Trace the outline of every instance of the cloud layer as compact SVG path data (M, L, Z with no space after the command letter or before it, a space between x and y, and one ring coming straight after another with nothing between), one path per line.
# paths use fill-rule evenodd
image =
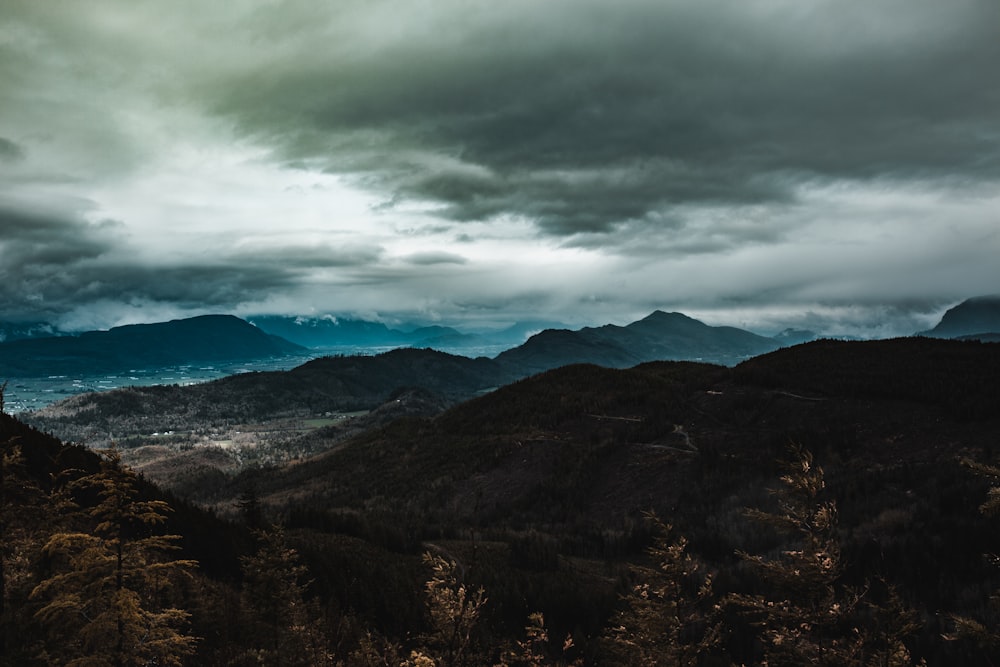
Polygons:
M1000 291L1000 44L1000 6L992 0L877 0L850 8L831 0L571 1L440 0L434 3L344 0L324 5L294 1L89 3L87 7L14 0L0 12L0 270L3 319L50 319L95 326L210 310L362 313L495 322L553 314L571 322L626 321L656 308L683 310L711 321L766 328L805 324L836 332L884 335L918 330L957 299Z

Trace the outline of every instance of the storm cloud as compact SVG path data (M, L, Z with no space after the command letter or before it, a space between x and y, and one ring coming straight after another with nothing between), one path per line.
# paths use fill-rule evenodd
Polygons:
M36 309L77 321L89 303L99 303L107 324L173 312L405 313L430 320L502 322L544 314L583 324L630 320L656 308L682 310L712 322L771 329L804 324L832 332L890 334L920 330L957 299L1000 291L1000 18L1000 6L992 0L880 0L851 7L831 0L569 1L334 2L126 3L107 1L83 6L12 2L0 12L0 99L7 117L0 129L0 248L4 317L28 317Z

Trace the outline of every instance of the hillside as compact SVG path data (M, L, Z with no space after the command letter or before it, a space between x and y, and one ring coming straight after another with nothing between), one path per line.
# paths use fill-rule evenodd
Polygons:
M331 648L346 656L357 644L357 628L374 629L408 648L426 633L419 555L428 550L457 560L469 585L485 587L489 600L475 643L495 664L501 642L519 637L529 611L541 610L554 637L572 633L585 664L613 664L601 639L634 585L643 582L653 528L643 514L652 509L688 540L687 548L714 577L713 600L724 607L726 595L783 595L736 554L792 554L799 543L751 520L746 508L780 511L775 495L793 442L809 449L826 480L815 502L835 502L838 569L830 589L853 603L850 620L877 648L886 586L892 587L918 623L904 634L907 651L933 665L992 665L1000 654L972 642L941 639L954 630L953 612L994 623L988 597L1000 587L1000 575L982 555L1000 551L1000 534L994 521L978 512L990 483L959 463L963 458L998 465L1000 345L915 338L871 342L817 341L755 357L733 367L691 362L652 362L622 370L575 364L513 382L443 411L438 395L416 388L387 394L385 406L360 419L353 434L328 425L300 437L316 455L284 464L218 474L196 486L151 467L145 478L169 482L219 515L233 517L249 496L269 520L282 520L313 581L310 595L323 612ZM340 369L337 386L374 392L407 361L407 383L456 372L471 388L493 372L493 361L476 362L419 349L372 357L320 359L288 374L253 374L256 381L288 383L273 395L329 379L332 365ZM201 665L259 640L235 622L227 622L211 609L234 609L232 584L213 574L216 583L200 581L194 623L204 640ZM224 524L185 509L173 529L196 538L200 556L217 569L245 539ZM714 654L739 664L760 664L760 644L753 625L733 610L722 617L725 633ZM45 438L44 462L62 459L59 443L21 425L15 433L28 445ZM222 448L186 447L185 454L221 452Z
M286 418L297 418L372 409L386 401L393 392L407 387L421 387L453 402L493 388L511 378L506 371L491 360L468 358L430 350L402 348L374 356L356 355L317 358L289 371L244 373L196 385L134 387L84 394L66 399L34 413L25 414L24 419L37 427L74 441L104 440L110 432L120 435L192 430Z
M26 339L0 343L0 365L6 377L35 377L49 374L62 375L126 372L130 369L255 359L301 353L303 348L278 337L270 335L236 317L224 315L208 315L161 323L120 326L106 331L85 332L79 335Z
M887 577L924 618L923 634L913 642L933 664L978 663L957 644L941 644L948 618L938 611L961 609L967 600L1000 587L1000 577L980 557L1000 549L1000 533L977 509L986 497L986 483L958 463L962 458L997 463L996 433L1000 431L1000 346L924 339L867 342L818 341L756 357L733 368L684 362L655 362L621 370L582 365L564 367L508 385L432 418L402 420L354 438L302 463L284 469L245 472L205 499L221 509L248 485L256 489L265 505L298 527L349 534L404 552L419 549L422 542L448 536L451 551L469 556L477 540L507 544L508 564L485 580L499 588L512 567L566 575L580 559L631 559L648 535L642 512L653 509L690 540L690 549L708 561L724 591L752 586L734 553L766 553L781 546L780 538L747 520L747 507L774 508L773 493L791 442L807 446L826 473L827 497L837 503L845 584ZM559 627L585 626L592 606L561 587L547 603Z

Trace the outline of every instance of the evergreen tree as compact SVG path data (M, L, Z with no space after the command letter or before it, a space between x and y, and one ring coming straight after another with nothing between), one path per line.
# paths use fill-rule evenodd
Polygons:
M648 551L654 563L652 567L634 567L641 581L626 598L627 609L621 613L607 635L610 661L615 664L652 666L661 665L701 665L709 655L719 663L723 665L720 623L714 619L716 607L711 574L704 573L702 564L687 551L687 539L681 536L671 541L672 527L653 516L649 516L656 529L655 543Z
M405 665L436 665L443 667L460 667L473 663L471 646L472 632L487 601L482 587L471 591L461 579L457 563L442 556L426 552L423 557L424 563L432 569L431 577L425 584L428 610L433 631L424 649L414 651Z
M548 631L545 626L543 613L535 612L529 615L528 623L525 627L525 639L516 641L514 647L504 651L502 661L494 667L543 667L547 665L568 665L572 667L578 667L583 664L581 658L571 662L565 659L565 654L574 648L573 638L568 635L562 644L561 650L562 656L554 658L550 657L549 638Z
M242 492L236 503L236 507L239 511L240 515L245 523L251 530L258 531L264 529L263 518L263 509L260 502L259 494L255 485L251 484Z
M43 515L46 508L43 492L28 474L17 438L11 438L0 445L0 656L0 660L13 657L18 628L25 620L20 613L31 587L31 561L42 537L39 527L44 525Z
M865 654L864 664L868 667L909 667L914 664L925 665L925 660L914 661L904 639L910 638L920 630L922 626L917 612L905 605L897 589L886 581L881 579L876 582L881 590L882 602L874 603L870 590L865 599L865 610L869 619L869 623L864 632Z
M861 595L837 587L842 568L837 534L837 509L834 502L821 499L825 486L823 469L815 464L811 453L798 445L793 445L791 460L784 464L785 473L781 478L785 488L778 494L779 512L749 511L750 517L789 533L797 540L797 544L776 558L740 553L741 557L758 572L766 586L766 593L750 595L734 594L729 597L729 602L746 611L760 629L767 665L843 665L857 661L862 653L860 633L849 619Z
M318 610L305 600L307 568L300 562L297 551L288 546L283 528L275 526L266 531L257 531L258 545L256 553L242 558L245 600L258 628L257 636L262 640L257 651L258 660L268 665L313 666L333 663L328 651L326 638L320 626Z
M1000 628L995 627L968 616L953 613L950 617L955 629L944 637L949 640L972 640L984 646L994 648L1000 645ZM986 499L979 507L980 512L987 516L994 517L1000 514L1000 467L994 465L978 463L967 459L961 463L976 473L991 480L992 484L988 490ZM996 609L1000 609L1000 594L994 594L991 598L991 605ZM992 555L991 559L994 564L1000 564L1000 557Z
M140 499L136 473L122 466L118 450L104 451L99 471L66 484L65 493L76 500L76 516L86 528L55 532L44 545L44 554L50 559L52 574L37 585L30 595L42 605L34 615L47 629L49 639L38 657L69 666L181 665L184 657L192 653L196 640L182 631L189 614L171 603L171 585L182 572L197 565L194 561L172 559L179 536L156 534L154 529L164 523L170 508L164 501Z

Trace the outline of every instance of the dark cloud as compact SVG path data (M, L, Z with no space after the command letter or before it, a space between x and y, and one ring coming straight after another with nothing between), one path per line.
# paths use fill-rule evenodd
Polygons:
M446 264L466 264L468 260L460 255L453 253L442 251L430 251L411 254L405 257L404 261L409 264L417 266L426 266Z
M291 244L265 249L242 249L232 254L231 259L233 263L244 263L251 266L280 267L288 270L303 269L364 267L377 263L384 254L384 249L378 246L348 245L335 247L328 244L305 246Z
M26 154L23 148L19 144L0 136L0 162L6 162L11 163L18 162L24 159Z
M16 281L20 274L43 273L54 267L69 267L83 261L99 257L112 249L116 242L115 235L118 225L112 222L93 224L84 221L80 215L71 213L66 218L56 213L49 214L0 208L0 277L5 282Z
M156 265L139 257L130 257L122 225L112 221L88 223L80 211L53 212L46 215L7 208L0 210L0 302L5 320L14 321L42 316L56 319L95 302L110 301L125 304L160 303L181 309L217 308L227 310L271 291L292 288L300 279L292 262L279 262L278 253L273 253L266 261L246 262L238 258L221 259L213 263L179 263ZM290 249L288 257L297 256L296 249ZM342 265L346 258L342 256L337 259Z
M295 71L288 62L230 79L217 109L238 119L247 132L281 145L290 158L326 158L331 169L355 175L360 183L406 198L439 202L446 217L464 222L511 214L532 220L548 235L615 231L623 221L658 221L652 214L682 203L735 204L791 201L802 183L840 179L996 178L1000 173L1000 139L994 129L1000 110L1000 41L996 37L1000 6L986 0L960 2L947 12L923 1L915 13L909 4L884 0L850 10L837 3L808 3L805 8L777 3L704 3L684 7L671 3L550 3L484 11L486 18L458 34L449 32L443 11L435 32L418 32L344 62L332 54L329 68L315 61Z
M902 322L898 330L969 294L996 291L1000 168L1000 5L994 0L877 0L848 6L835 0L616 0L434 0L337 0L321 8L299 2L129 3L97 0L87 5L14 2L0 17L0 132L0 300L5 314L88 313L99 303L113 321L117 302L139 320L141 308L192 310L400 310L428 317L553 316L622 323L658 307L720 315L768 308L773 321L805 312L831 323Z

